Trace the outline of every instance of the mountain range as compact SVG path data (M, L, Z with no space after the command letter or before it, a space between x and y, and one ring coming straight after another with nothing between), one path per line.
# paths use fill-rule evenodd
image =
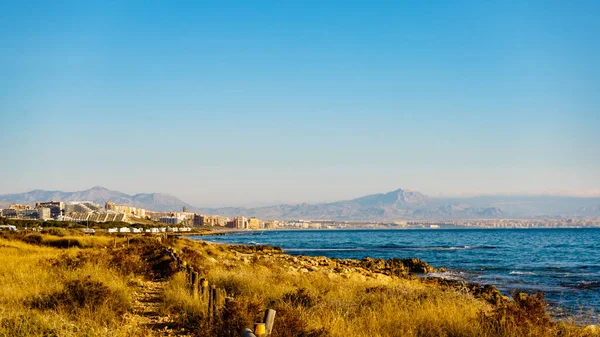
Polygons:
M99 186L87 190L74 192L35 190L30 192L18 194L10 194L0 195L0 203L26 203L31 204L40 201L61 201L65 202L74 201L90 201L99 204L103 206L106 201L111 201L118 204L125 204L156 211L181 211L184 206L191 208L192 206L173 196L167 194L157 193L144 193L132 195L128 195L124 193L110 190Z
M265 219L290 220L294 219L317 220L350 220L373 221L416 220L420 219L435 220L517 218L546 218L551 217L600 216L600 197L536 196L517 196L511 195L503 196L445 197L429 197L417 191L399 189L386 193L373 194L354 199L327 203L309 204L305 203L292 205L288 204L251 208L224 207L220 208L201 208L195 207L171 195L159 193L146 193L131 195L97 186L84 191L70 192L36 190L25 193L0 195L0 207L6 207L11 203L33 203L37 201L90 201L103 205L107 200L120 204L127 204L155 211L181 211L185 205L190 211L207 214L216 214L230 217L240 215Z

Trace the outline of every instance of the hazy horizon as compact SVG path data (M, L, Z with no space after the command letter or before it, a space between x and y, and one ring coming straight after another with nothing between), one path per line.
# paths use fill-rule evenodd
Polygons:
M4 47L0 57L0 178L0 194L21 193L36 189L75 191L98 185L129 194L158 192L170 194L196 206L244 206L345 200L399 188L416 190L430 196L505 194L546 194L600 196L600 87L599 2L534 1L525 3L488 2L386 3L283 3L110 2L93 3L73 1L58 2L0 3L0 41Z
M96 185L91 187L82 189L74 190L51 189L43 191L57 191L70 193L75 192L84 191L95 188L103 188L112 191L120 192L129 195L143 194L152 193L167 194L178 198L192 206L201 208L238 207L255 207L272 206L284 204L311 204L326 203L356 199L367 195L382 194L395 191L399 189L397 188L390 190L375 192L359 195L343 197L338 199L324 200L305 200L287 201L283 200L275 201L257 201L245 204L195 204L176 195L157 191L126 192L115 188L110 188L103 186ZM401 189L407 191L414 191L422 193L427 196L432 198L449 199L456 198L456 199L480 197L542 197L546 196L551 197L597 198L600 198L600 191L591 191L586 194L574 194L568 191L563 193L559 192L554 193L550 192L536 194L526 193L515 194L513 193L492 193L482 194L472 193L450 194L430 194L414 189ZM43 189L35 189L20 192L8 193L0 193L0 195L11 194L19 194L31 192Z

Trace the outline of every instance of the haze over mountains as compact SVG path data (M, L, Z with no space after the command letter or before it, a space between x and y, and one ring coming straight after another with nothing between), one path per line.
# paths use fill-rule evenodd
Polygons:
M155 211L181 211L184 205L191 211L207 214L216 214L226 216L253 216L263 219L274 219L289 220L294 219L317 220L352 220L387 221L419 219L438 220L473 219L567 217L582 216L600 216L600 197L536 196L501 196L447 197L430 197L416 191L398 189L392 192L369 195L354 199L328 203L288 205L288 204L253 208L225 207L221 208L201 208L195 207L171 195L158 193L146 193L130 195L100 187L94 187L85 191L69 192L36 190L25 193L0 195L0 203L33 203L37 201L91 201L102 205L106 201L130 205Z
M99 204L103 206L106 201L111 201L120 204L125 204L156 211L181 211L183 206L192 207L176 197L167 194L157 193L144 193L133 195L128 195L121 192L109 190L99 186L87 190L72 192L54 191L36 190L25 193L0 195L0 202L11 203L34 203L37 201L50 201L50 200L67 202L72 201L90 201Z

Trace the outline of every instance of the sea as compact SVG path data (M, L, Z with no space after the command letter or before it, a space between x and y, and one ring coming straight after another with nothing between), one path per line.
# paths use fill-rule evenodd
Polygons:
M422 277L438 277L494 285L503 293L509 296L515 291L524 291L528 293L542 292L548 304L548 310L556 319L573 320L582 324L600 324L600 229L423 229L419 230L280 230L235 232L225 235L190 237L195 239L218 243L261 245L271 245L281 247L285 253L293 255L323 256L337 258L361 259L365 257L380 258L419 258L438 268L449 268L447 272L429 274Z

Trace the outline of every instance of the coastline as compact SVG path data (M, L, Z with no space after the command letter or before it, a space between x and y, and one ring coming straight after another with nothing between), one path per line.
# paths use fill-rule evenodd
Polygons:
M144 310L155 312L154 323L167 323L172 335L197 335L198 329L204 329L200 336L237 336L241 330L257 322L266 308L277 311L276 336L342 337L349 336L465 336L469 337L532 336L598 336L599 327L593 326L582 327L573 323L553 320L545 310L545 304L539 297L519 294L510 300L493 287L419 276L442 271L419 259L340 259L317 256L293 256L274 246L217 244L170 235L166 237L139 236L135 238L100 236L58 236L48 233L3 233L0 242L3 260L0 276L12 299L10 303L0 301L0 315L9 315L7 320L0 319L0 335L27 319L29 331L52 331L59 335L74 326L86 330L106 327L94 318L108 316L108 331L117 335L146 336L149 328L139 321L145 319L136 308L145 307L144 296L152 296L154 304ZM219 312L207 312L205 297L199 297L193 282L193 274L196 280L207 280L210 286L221 290L227 301ZM45 320L57 299L68 299L60 302L62 310L52 321ZM82 293L96 302L80 302L69 299ZM80 315L81 309L89 310L90 316ZM36 289L40 278L44 289ZM29 277L31 270L35 270L36 278ZM118 293L118 303L110 301ZM211 316L214 324L206 326ZM22 284L33 285L23 289Z
M465 266L456 270L456 264L446 264L434 259L432 264L440 269L428 273L418 274L424 279L429 279L425 282L443 283L446 286L459 289L470 288L485 288L492 292L497 292L505 297L514 296L514 292L525 292L529 294L533 294L545 291L542 289L549 289L550 293L549 298L546 300L550 311L555 319L563 321L568 321L574 319L582 324L598 324L598 317L591 314L588 318L580 306L574 308L572 304L574 299L579 297L569 297L557 299L552 283L539 283L539 276L530 276L536 274L528 272L515 272L512 270L522 270L515 266L508 266L502 272L496 271L489 272L486 277L480 277L481 272L465 273ZM321 267L332 264L327 260L336 261L340 261L349 266L356 267L360 267L359 274L364 275L378 274L389 275L389 271L382 271L387 267L380 267L376 270L370 270L361 265L361 261L368 260L374 260L381 261L394 260L393 257L408 257L415 256L410 253L410 249L400 254L396 255L392 246L389 251L381 250L375 250L373 255L369 254L372 248L361 248L356 250L349 248L337 249L337 245L327 245L328 248L322 250L317 248L318 243L309 247L296 250L287 245L290 251L281 248L283 253L296 258L299 263L314 267L313 258L326 259L320 262ZM204 241L212 244L223 245L241 245L254 247L252 243L245 243L250 240L277 246L277 243L288 242L287 240L306 238L311 240L315 237L309 234L296 236L278 235L276 240L262 239L254 238L253 232L247 231L240 231L247 234L234 239L216 238L210 241ZM430 263L433 261L423 256L444 256L464 260L466 256L479 255L479 252L490 252L490 254L498 254L499 249L480 251L477 246L453 247L443 248L440 252L435 246L428 254L423 254L422 250L416 250L415 253L423 261ZM488 280L495 275L506 275L506 280L511 283L496 282L482 282L478 279ZM557 266L561 265L552 265L552 273L566 272ZM307 233L326 230L291 230L285 232L300 232ZM529 280L534 287L521 286L522 279ZM596 302L589 302L588 308L594 308ZM559 279L553 279L545 282L563 282ZM292 266L292 270L306 267L302 265L297 267ZM332 240L339 240L346 235L338 237L333 237ZM591 294L586 296L593 296L593 290L585 290ZM481 248L499 248L491 246L481 246ZM495 264L488 268L499 268ZM296 242L296 246L292 245L291 247L301 247ZM487 230L478 230L477 232L484 232ZM207 240L202 237L197 240ZM420 237L420 234L415 233L414 235ZM516 229L512 232L521 232ZM454 232L454 230L449 230L446 232ZM558 231L556 235L562 235ZM585 285L587 281L582 281ZM468 231L473 232L470 228ZM363 243L358 244L360 247ZM476 237L480 236L472 234ZM326 236L319 238L326 238ZM545 286L550 288L543 288Z
M345 278L359 278L365 280L370 278L378 280L388 280L396 277L422 281L422 282L456 290L467 290L474 296L485 300L495 305L507 304L509 297L502 294L496 287L477 283L446 279L439 277L422 277L429 274L445 272L449 269L442 267L436 268L417 258L394 258L387 260L379 258L366 257L362 259L346 259L330 258L323 256L293 255L287 254L282 247L267 245L233 244L194 240L187 237L183 239L211 245L217 245L244 254L267 254L271 257L279 256L284 265L291 271L299 274L313 272L325 273L329 275L338 274ZM247 263L247 259L241 259L242 262Z
M321 256L288 255L279 246L215 243L185 238L176 247L182 248L184 253L188 245L195 246L194 252L190 251L183 256L193 256L202 250L223 252L218 254L209 253L212 269L222 264L232 272L240 268L244 271L248 268L266 271L265 267L269 268L276 278L287 276L297 280L324 279L338 287L343 288L347 285L366 284L378 284L377 288L385 289L403 284L440 293L450 297L459 296L461 301L470 297L482 306L481 319L499 319L505 315L530 316L532 319L518 324L525 326L542 322L553 329L568 327L575 329L582 329L593 334L599 328L595 325L587 325L570 320L562 321L551 317L546 310L546 304L540 296L523 293L516 293L510 298L491 285L483 285L478 283L444 279L437 277L422 277L432 273L443 272L445 268L434 268L424 261L414 258L384 260L375 258L353 259L340 259ZM440 306L455 305L448 302ZM554 334L538 334L543 335L554 336Z

